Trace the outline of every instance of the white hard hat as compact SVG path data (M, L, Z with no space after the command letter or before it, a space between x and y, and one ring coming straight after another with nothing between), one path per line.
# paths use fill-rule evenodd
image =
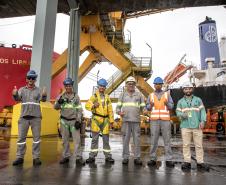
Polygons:
M182 88L193 88L194 87L192 83L190 82L185 82L184 84L183 82Z
M127 83L128 82L132 82L136 83L136 81L134 77L131 76L127 78L125 82Z

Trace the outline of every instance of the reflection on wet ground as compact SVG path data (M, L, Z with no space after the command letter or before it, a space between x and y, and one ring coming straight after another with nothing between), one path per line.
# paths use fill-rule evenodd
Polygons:
M168 184L176 185L197 184L201 185L208 184L221 185L226 183L226 137L224 136L219 138L214 135L205 135L204 141L205 155L205 160L211 167L210 172L200 172L196 170L196 164L195 160L192 161L192 170L189 172L185 172L181 171L182 153L182 142L179 134L172 137L172 148L174 155L174 160L177 162L174 168L167 168L164 161L164 153L163 142L161 137L159 143L157 167L151 168L147 166L147 161L149 160L150 138L148 135L141 135L141 141L142 159L145 163L141 166L134 166L133 161L133 154L131 151L131 158L128 166L123 166L121 162L122 160L122 142L120 132L114 132L111 136L110 142L113 156L116 160L114 165L105 163L104 156L101 151L98 155L95 164L85 165L84 167L76 166L72 156L69 165L59 165L58 163L61 156L62 147L61 144L61 139L57 137L46 138L42 138L41 149L41 158L43 165L39 167L33 167L32 162L31 147L32 149L32 138L27 138L27 149L24 166L14 167L11 164L15 158L16 152L16 138L9 138L10 130L6 129L0 129L0 185L6 184L9 185L23 184L34 185L73 184L81 185L96 184L100 185L104 184L113 185L119 184L126 185L162 184L160 185ZM83 156L87 159L90 147L91 138L86 137ZM192 148L192 153L193 159L195 159L194 145ZM131 150L133 150L133 144L131 138ZM100 137L100 148L102 148L102 142ZM88 132L86 136L90 136Z

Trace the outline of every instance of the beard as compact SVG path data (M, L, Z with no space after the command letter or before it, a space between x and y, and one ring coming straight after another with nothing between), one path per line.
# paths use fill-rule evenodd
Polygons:
M187 96L191 96L192 94L192 92L186 92L185 95Z

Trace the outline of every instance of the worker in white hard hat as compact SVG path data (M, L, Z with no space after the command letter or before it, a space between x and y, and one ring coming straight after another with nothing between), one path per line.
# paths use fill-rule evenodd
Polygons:
M142 162L140 158L141 153L140 148L140 115L144 110L145 105L143 95L135 89L136 83L136 81L134 77L131 76L126 79L126 87L124 92L119 97L116 109L116 113L122 117L122 126L123 148L123 159L122 164L127 165L129 162L129 145L131 133L132 133L133 137L134 145L134 164L137 165L142 165Z
M202 127L203 129L206 121L206 113L205 108L202 101L199 97L193 95L193 85L189 82L185 82L182 87L183 89L184 97L179 100L177 104L176 113L179 118L181 123L180 124L181 131L183 144L183 152L184 162L181 166L182 170L191 170L191 155L190 148L192 137L193 139L196 153L197 167L198 170L204 170L209 171L209 169L208 165L204 164L204 160L203 143L203 136Z

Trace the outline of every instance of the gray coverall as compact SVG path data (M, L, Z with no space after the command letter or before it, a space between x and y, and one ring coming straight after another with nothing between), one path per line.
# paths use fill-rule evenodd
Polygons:
M21 101L22 106L21 109L21 113L20 118L18 122L18 129L19 135L18 133L17 150L17 158L24 158L24 157L26 150L26 138L29 127L30 125L31 127L33 138L33 144L32 149L33 159L40 158L40 142L41 122L41 116L40 101L46 101L46 96L41 97L40 89L38 87L34 87L33 89L28 88L26 85L25 87L21 87L18 92L13 98L17 101Z
M151 121L151 144L150 155L150 159L155 161L157 160L157 156L156 152L157 150L159 137L160 133L160 128L161 130L164 143L165 153L165 160L167 161L172 159L172 152L170 144L171 134L171 125L170 121L160 120L161 119L153 121ZM168 93L168 101L166 107L167 105L168 110L174 109L173 108L174 104L171 96ZM159 99L163 96L165 92L163 91L158 91L160 92L155 91L154 93L158 98ZM149 95L146 106L147 110L151 111L152 110L152 106L150 103L150 97Z
M122 118L122 127L123 149L123 159L129 159L129 153L130 155L129 149L129 145L131 134L132 133L134 145L135 145L134 150L134 157L135 159L140 158L141 151L140 150L140 114L145 106L144 99L140 92L135 91L132 95L128 94L128 92L123 92L120 96L117 104L116 111L117 114L122 111L126 113L125 114Z
M67 158L71 156L70 149L70 145L69 141L70 137L70 131L71 131L73 139L74 145L74 156L77 160L78 159L82 158L82 151L81 144L80 133L82 114L82 107L79 96L78 95L74 93L70 94L64 93L60 98L64 99L64 103L63 104L59 104L58 99L59 101L60 97L57 98L57 100L54 107L56 110L61 110L61 116L60 120L61 124L61 131L63 143L63 151L62 156L63 158ZM76 129L76 120L78 125L79 122L80 124Z

